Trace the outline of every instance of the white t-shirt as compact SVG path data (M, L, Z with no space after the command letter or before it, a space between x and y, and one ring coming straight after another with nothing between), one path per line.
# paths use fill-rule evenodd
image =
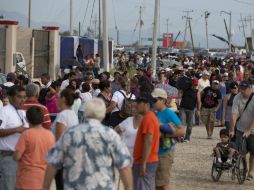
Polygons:
M26 119L26 114L24 110L17 110L10 104L8 104L0 109L0 129L9 129L18 127L22 125L23 123L24 127L28 128L29 126ZM20 136L20 133L16 133L5 137L1 137L0 140L0 150L9 150L14 151L15 149L16 144Z
M131 95L131 99L135 99L135 95L130 93L131 94L126 95L126 92L123 90L122 89L120 93L119 91L117 91L114 93L112 98L111 101L113 101L117 103L117 105L112 111L112 113L120 110L118 109L121 109L122 105L123 105L124 97L122 93L121 92L123 92L126 96L128 98L130 98Z
M78 117L78 112L81 106L81 100L82 99L78 98L76 100L75 98L73 105L72 104L72 109Z
M121 128L123 140L128 148L131 155L133 155L134 146L137 133L138 127L136 130L134 127L134 117L129 117L123 121L119 124L120 130Z
M84 111L85 109L86 103L90 101L91 99L92 101L92 96L90 92L84 92L86 93L81 93L80 98L81 96L81 105L79 109L79 111Z
M73 110L67 109L65 110L61 111L63 112L58 113L53 125L53 128L52 129L55 134L55 129L56 123L61 123L63 124L68 128L79 124L78 118L76 114Z
M209 86L210 86L210 82L207 78L207 80L205 80L202 78L201 77L198 81L198 90L199 92L203 90L205 88Z
M63 90L64 89L68 86L70 81L68 80L70 79L65 79L67 80L62 81L60 89Z

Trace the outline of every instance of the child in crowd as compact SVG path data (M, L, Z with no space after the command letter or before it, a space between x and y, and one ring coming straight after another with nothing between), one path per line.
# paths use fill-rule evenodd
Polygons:
M48 152L53 146L55 143L55 139L53 135L50 131L43 128L42 125L44 116L42 110L37 106L31 106L28 110L26 114L27 119L29 123L30 128L25 131L21 134L20 138L16 146L14 155L13 156L14 160L18 161L18 167L16 177L16 189L43 189L43 182L47 165L47 162L45 158Z
M233 142L230 142L229 135L229 131L226 129L221 129L220 132L220 138L221 142L219 142L213 150L217 159L218 164L219 163L226 162L228 164L232 164L232 158L236 151L234 147L235 147Z

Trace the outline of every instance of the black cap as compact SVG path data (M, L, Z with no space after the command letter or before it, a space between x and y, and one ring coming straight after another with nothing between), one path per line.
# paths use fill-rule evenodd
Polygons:
M247 87L251 87L251 83L247 80L244 80L240 82L239 87L239 88L244 89L249 88Z
M234 89L238 87L238 83L237 82L234 82L230 83L229 87L230 89Z

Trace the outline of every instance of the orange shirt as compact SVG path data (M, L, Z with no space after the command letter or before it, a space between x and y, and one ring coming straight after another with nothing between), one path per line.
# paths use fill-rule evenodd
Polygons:
M137 164L141 163L142 159L142 155L144 143L144 138L145 134L151 134L153 137L151 151L148 159L147 162L154 162L158 161L158 157L159 141L160 135L159 126L159 122L156 116L153 112L148 112L143 118L140 126L138 129L138 130L134 147L133 158L134 156L134 163Z
M18 166L16 178L16 187L19 189L43 189L43 182L46 169L47 165L46 156L48 152L53 146L55 144L55 140L54 136L51 131L47 130L43 128L30 128L22 133L18 142L16 145L16 151L22 154L21 158L18 163Z

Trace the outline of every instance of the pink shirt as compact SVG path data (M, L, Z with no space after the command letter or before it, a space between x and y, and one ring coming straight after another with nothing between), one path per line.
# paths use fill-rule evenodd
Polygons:
M52 99L47 100L47 98L45 102L47 109L48 107L48 111L50 114L55 113L59 113L59 111L57 105L57 99L58 99L57 95L55 95L50 98Z

